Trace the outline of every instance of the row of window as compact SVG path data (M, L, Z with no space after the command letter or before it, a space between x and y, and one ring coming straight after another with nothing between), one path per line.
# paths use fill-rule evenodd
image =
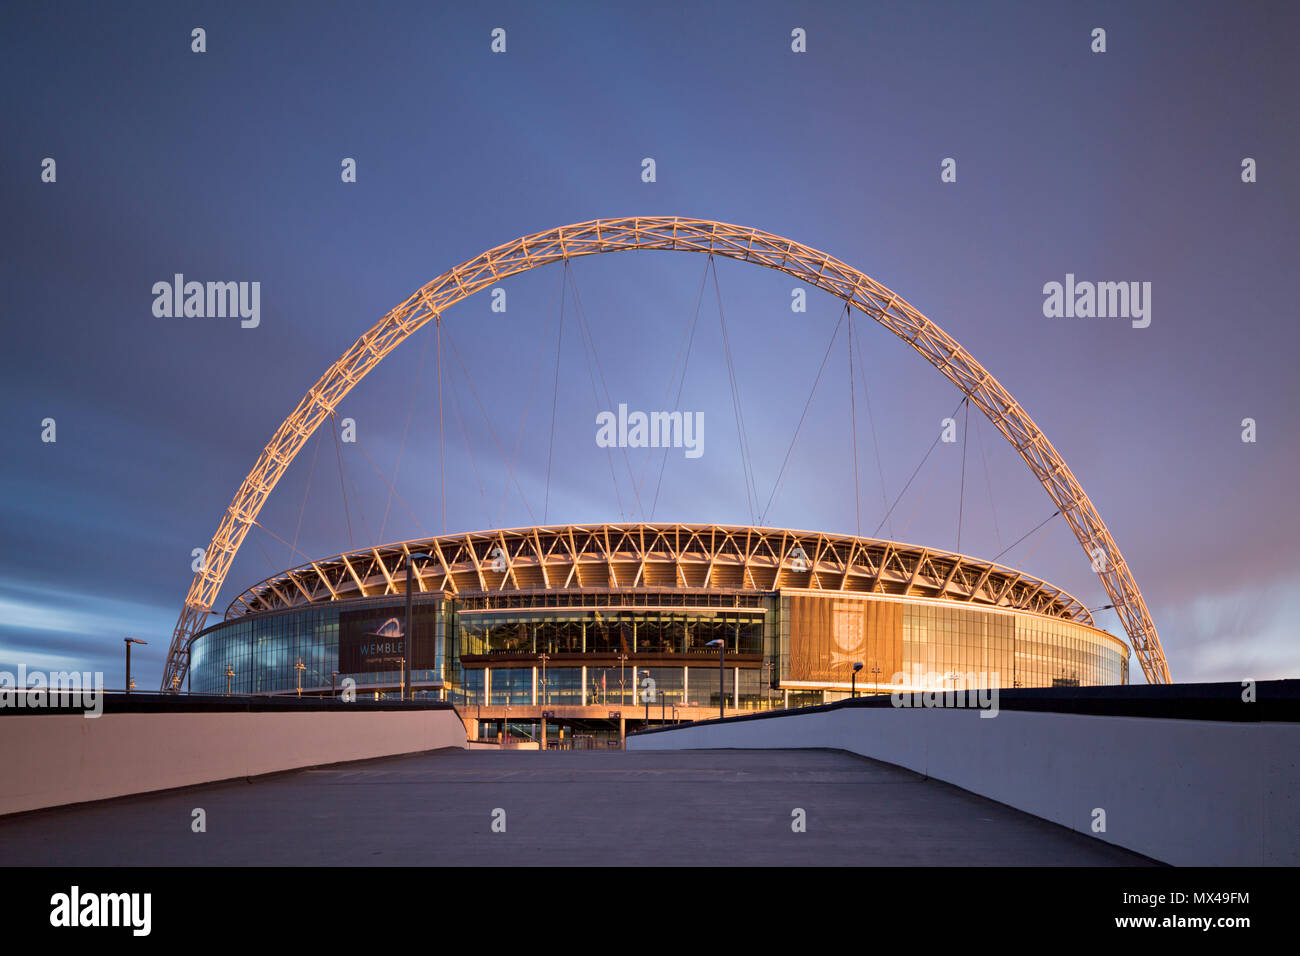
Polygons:
M588 667L565 667L465 668L463 684L451 697L457 702L472 705L646 706L663 709L678 706L717 707L720 692L726 696L728 706L752 707L777 698L767 684L762 667Z
M643 612L625 619L590 611L554 616L456 613L454 601L441 647L442 674L432 670L415 671L414 683L441 681L453 697L485 693L472 683L483 671L461 670L461 655L657 654L696 657L714 651L706 646L715 639L724 641L728 653L763 654L769 661L779 658L780 674L789 672L789 613L776 617L722 611L709 615ZM903 605L902 668L912 681L933 673L996 673L1002 687L1127 683L1129 661L1120 646L1073 622L1021 614L1003 614L957 607ZM360 685L397 684L399 673L339 674L339 610L326 606L232 621L201 636L192 647L190 690L206 693L265 693L329 687L350 676ZM550 690L572 700L610 698L611 669L590 668L585 689L577 667L547 669ZM518 674L527 675L528 689L513 684L526 678L512 675L495 704L534 694L530 668L520 668ZM665 694L684 693L673 674L685 675L685 666L650 668L654 680L662 680ZM749 668L758 686L766 689L762 671ZM622 696L632 696L630 678L623 674ZM596 693L593 680L604 681ZM691 671L709 668L690 664Z

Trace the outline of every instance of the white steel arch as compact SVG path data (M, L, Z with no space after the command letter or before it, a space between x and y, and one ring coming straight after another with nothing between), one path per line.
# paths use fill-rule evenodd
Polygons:
M1149 683L1168 683L1171 678L1155 627L1141 593L1115 541L1065 461L1006 389L952 337L890 290L837 259L799 243L761 230L713 221L673 217L629 217L567 225L526 236L487 251L459 265L419 289L366 332L318 380L273 435L229 505L207 550L203 567L193 579L173 635L162 680L162 690L173 689L189 668L189 642L202 630L236 554L271 491L311 434L359 381L404 340L455 303L511 275L572 258L628 250L663 250L714 254L775 269L836 296L902 338L956 385L1018 451L1062 513L1099 574Z

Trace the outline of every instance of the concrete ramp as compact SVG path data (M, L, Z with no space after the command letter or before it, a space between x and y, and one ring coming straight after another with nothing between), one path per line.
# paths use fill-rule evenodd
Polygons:
M75 711L25 708L0 711L0 815L343 762L467 746L464 725L451 705L263 699L164 697L107 695L103 714L94 718Z

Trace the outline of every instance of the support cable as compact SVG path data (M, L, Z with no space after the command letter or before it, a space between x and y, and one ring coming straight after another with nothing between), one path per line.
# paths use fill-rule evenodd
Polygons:
M850 311L847 329L848 340L849 388L850 393L852 445L854 472L855 510L856 521L855 534L861 537L861 516L860 481L857 442L856 419L856 395L854 377L853 348L852 331L853 323L852 316Z
M838 332L848 312L847 305L833 332L802 413L783 461L771 494L759 518L760 524L765 523L784 480L785 472L819 385L824 370L838 336Z
M911 523L917 513L927 494L942 458L941 456L935 458L930 470L927 474L927 479L903 527L901 535L905 540Z
M282 569L276 566L260 539L254 536L254 539L259 549L273 570L273 575L279 573Z
M429 340L426 336L417 367L417 373L412 386L411 398L408 409L408 413L404 426L393 477L379 533L379 540L383 539L394 493L400 472L404 451L415 406L429 344Z
M315 437L311 465L309 471L299 516L293 542L290 546L290 563L293 559L293 553L297 550L296 546L298 542L306 506L310 490L320 444L320 435L319 430Z
M722 302L716 267L712 253L710 253L708 261L712 271L725 355L736 423L742 468L742 476L744 480L751 525L756 521L758 504L758 495L740 397L739 387L732 355Z
M447 533L446 506L446 488L445 443L443 401L442 372L441 323L440 315L435 315L435 332L437 344L438 402L440 478L440 491L442 526L443 535Z
M680 409L681 399L704 291L709 276L707 259L705 268L695 302L695 306L672 370L665 395L665 410ZM669 449L665 447L662 454L660 467L649 519L653 520L659 497ZM676 379L678 362L681 362L681 378L678 382L676 399L672 405L668 407L668 399L671 394L673 381ZM643 486L652 458L648 456L639 487Z
M350 550L355 550L355 543L350 518L350 513L347 498L346 484L344 480L343 463L341 455L341 447L338 435L338 422L336 413L332 408L329 412L331 423L331 431L333 435L338 463L341 490L348 530Z
M391 495L395 496L402 506L408 513L423 536L429 536L427 531L401 495L396 492L394 483L389 480L374 460L368 453L358 438L355 443L366 459L384 483L388 486ZM373 543L378 544L384 544L381 529L380 537Z
M486 497L485 487L478 469L469 436L459 397L459 391L456 387L453 367L449 371L449 379L453 396L453 405L469 459L485 512L487 527L494 528L491 510Z
M512 454L511 461L512 465L518 462L518 456L523 436L526 429L526 422L531 409L531 404L545 349L545 344L549 336L549 329L554 313L555 295L562 291L562 283L556 290L548 307L546 322L542 338L542 345L538 350L533 374L529 388L520 428ZM504 514L504 508L509 496L508 484L503 494L498 514L497 524L501 525Z
M489 433L493 440L503 461L507 465L509 481L514 484L529 515L530 520L535 524L535 517L515 473L513 464L506 455L477 390L452 337L449 332L448 342L468 385L488 428Z
M1051 529L1050 525L1044 529L1042 534L1025 555L1017 561L1018 565L1024 566L1037 548L1049 537Z
M1061 514L1060 510L1055 510L1049 517L1045 519L1024 535L1019 538L1012 544L1002 550L992 559L990 563L996 562L1004 555L1013 549L1031 535L1050 521Z
M939 432L921 461L916 467L906 483L880 523L873 532L873 537L878 536L880 530L900 502L918 473L942 438L942 431ZM949 417L953 417L961 410L962 404L969 400L969 396L965 396Z
M999 524L997 518L987 461L982 441L982 431L979 416L976 420L977 443L980 453L986 482L986 486L990 507L990 512L993 520L997 547L1002 548Z
M589 374L592 380L593 392L598 412L600 400L595 381L598 376L606 397L606 402L612 412L614 405L599 359L593 334L582 303L574 272L570 271L567 276L575 299L575 311L578 319L580 335L583 339L584 351L587 360ZM624 512L621 495L614 469L612 452L608 448L611 472L619 505L620 516L634 517L638 510L644 514L630 461L627 448L623 447L623 456L625 465L632 488L636 510L629 513ZM591 350L588 355L588 344Z
M882 500L882 508L888 509L888 501L885 480L883 472L883 462L879 450L877 434L872 407L870 402L866 366L862 353L862 337L860 333L858 341L858 351L859 367L862 371L862 378L864 394L871 428L873 445L880 485L880 489ZM893 538L892 517L888 522L890 537Z
M304 559L302 563L310 563L311 559L310 556L301 551L277 534L257 521L253 521L252 524L281 543L290 547L292 553L297 555ZM277 567L276 572L278 573L283 569ZM289 561L293 562L292 555ZM266 554L264 547L262 552ZM268 553L268 562L270 560Z
M961 476L959 490L959 510L957 528L957 544L956 549L957 553L961 554L961 541L964 506L964 490L966 467L966 459L968 443L967 439L970 419L969 402L966 402L963 428L961 470Z
M549 511L549 493L551 480L556 418L558 403L558 388L562 351L563 330L565 307L565 298L562 293L558 328L550 437L549 441L543 519L543 525L547 523ZM565 260L562 271L567 275L569 262ZM564 280L562 276L561 287L563 291Z

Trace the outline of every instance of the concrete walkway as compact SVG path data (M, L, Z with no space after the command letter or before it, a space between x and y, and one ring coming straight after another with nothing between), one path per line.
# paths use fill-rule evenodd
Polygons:
M902 769L841 752L755 750L650 752L439 752L288 773L252 781L206 786L0 819L0 858L10 865L622 865L1144 865L1150 860ZM192 810L206 810L206 833L191 832ZM792 832L795 808L806 811L806 833ZM493 832L493 813L505 810L505 833Z

